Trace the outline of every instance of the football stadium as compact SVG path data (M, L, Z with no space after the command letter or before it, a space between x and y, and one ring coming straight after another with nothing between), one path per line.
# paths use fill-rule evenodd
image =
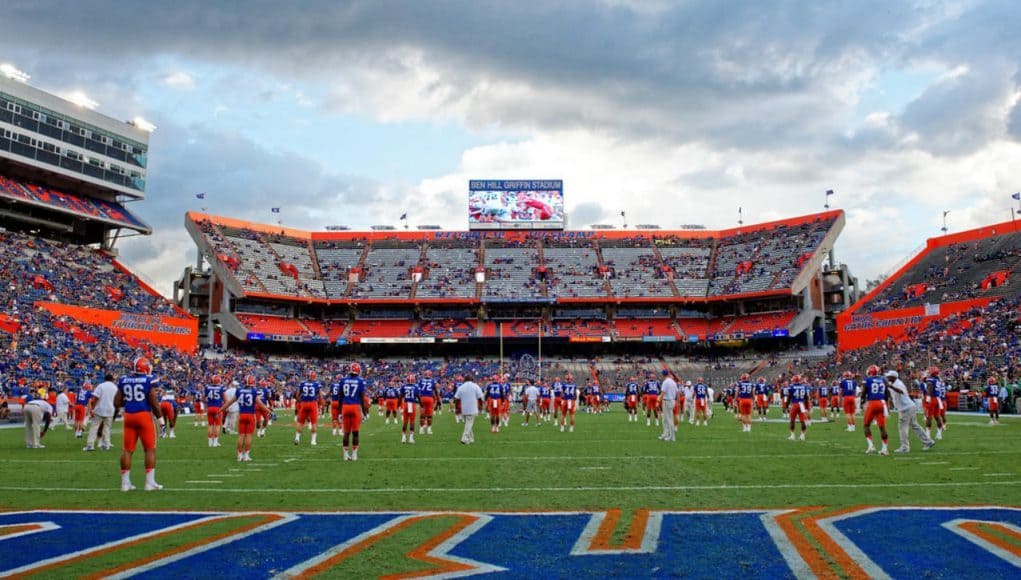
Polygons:
M476 175L462 183L464 227L386 225L305 229L227 209L210 211L201 192L170 228L188 237L171 293L163 294L120 256L125 241L159 232L146 222L150 140L157 128L141 117L125 122L35 86L10 65L0 74L0 294L0 578L540 577L1011 578L1021 577L1021 292L1021 228L1012 219L933 236L900 230L916 249L868 289L854 276L854 256L837 256L838 241L856 227L843 208L809 212L723 228L571 223L568 206L585 192L554 176Z

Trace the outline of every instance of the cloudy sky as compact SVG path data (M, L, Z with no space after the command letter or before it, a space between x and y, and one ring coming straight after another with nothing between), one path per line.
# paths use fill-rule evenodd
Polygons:
M80 89L100 104L99 111L120 119L142 115L159 125L151 140L148 200L131 206L157 233L121 243L124 260L165 291L195 253L182 226L184 212L203 203L214 213L317 230L328 224L395 224L405 210L411 221L464 230L469 178L563 179L571 227L603 222L656 223L666 227L699 222L713 228L734 226L741 206L746 223L820 211L828 188L836 191L830 202L848 212L848 224L836 251L863 280L888 270L941 228L944 209L952 231L1011 219L1011 193L1021 189L1021 5L1016 1L787 1L547 0L536 2L374 0L281 2L176 0L169 2L6 0L0 22L0 58L33 75L30 84L62 95Z

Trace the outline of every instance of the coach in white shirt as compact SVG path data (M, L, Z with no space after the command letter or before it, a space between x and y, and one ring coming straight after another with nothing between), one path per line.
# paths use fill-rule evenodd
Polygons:
M661 384L661 398L663 409L663 431L659 439L666 441L676 441L676 435L677 427L674 423L673 418L673 410L677 400L678 394L678 386L669 370L664 369L662 372L664 379Z
M685 401L685 408L681 411L688 416L689 423L694 424L694 412L695 408L694 397L694 390L692 381L688 380L685 383L683 390Z
M42 448L46 447L40 443L40 439L45 435L50 426L54 409L47 401L40 399L35 399L24 404L23 411L25 430L25 438L26 448Z
M461 444L470 444L474 443L473 427L475 419L479 411L480 405L484 397L484 394L480 386L473 381L473 376L469 374L465 376L465 381L458 386L454 396L460 403L461 409L461 415L464 420L465 425L461 440Z
M525 403L525 419L522 426L526 426L530 424L532 414L536 417L537 425L541 426L541 420L538 411L538 401L540 394L539 389L533 384L531 380L528 380L528 385L526 386L522 395Z
M906 385L900 380L897 371L890 370L886 372L884 376L892 394L892 401L899 416L898 425L900 445L894 453L905 453L910 452L909 427L917 434L923 444L923 449L928 450L935 444L927 430L921 427L917 420L918 407L911 397Z
M89 402L90 410L90 422L89 433L84 451L94 451L99 430L102 429L102 439L99 447L104 450L111 450L111 431L115 414L114 400L118 391L113 375L106 374L103 382L97 385Z

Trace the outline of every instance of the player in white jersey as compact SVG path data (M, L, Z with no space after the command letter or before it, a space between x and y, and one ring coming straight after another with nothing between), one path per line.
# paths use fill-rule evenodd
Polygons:
M224 400L234 400L236 402L226 407L226 418L223 422L222 432L230 434L232 432L237 433L239 414L239 407L236 401L236 396L237 390L240 385L235 379L223 394Z

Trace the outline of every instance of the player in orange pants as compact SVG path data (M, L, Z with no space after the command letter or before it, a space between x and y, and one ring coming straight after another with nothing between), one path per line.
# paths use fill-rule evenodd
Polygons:
M418 389L413 376L409 376L406 384L400 388L399 404L401 409L402 417L402 443L409 443L414 444L415 422L418 399Z

